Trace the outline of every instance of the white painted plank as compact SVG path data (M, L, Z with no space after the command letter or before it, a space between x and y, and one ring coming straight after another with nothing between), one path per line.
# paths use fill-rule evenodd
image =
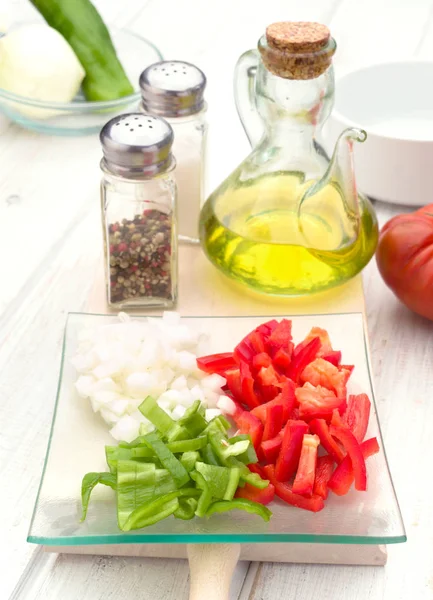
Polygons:
M34 560L12 595L10 600L75 600L101 600L122 598L127 599L138 598L142 600L187 600L189 595L189 568L186 560L131 558L96 556L51 555L38 551ZM239 596L248 568L248 563L240 562L236 567L231 586L230 600L236 600Z

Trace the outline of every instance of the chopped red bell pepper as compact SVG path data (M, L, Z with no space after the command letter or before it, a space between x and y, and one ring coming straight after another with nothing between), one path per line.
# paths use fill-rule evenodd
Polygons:
M345 421L343 419L339 411L340 410L334 409L330 423L335 426L338 427L345 427L346 425Z
M264 471L263 467L262 467L256 463L252 463L252 464L247 465L250 471L259 475L262 479L266 480L266 475Z
M277 480L282 482L287 481L290 479L297 469L301 452L303 437L308 430L308 425L303 421L288 421L284 434L280 452L276 464L275 475Z
M352 432L346 428L342 428L331 425L330 430L330 434L342 443L349 457L350 457L353 469L355 482L355 488L360 491L365 491L367 484L365 460L360 446Z
M295 385L291 380L287 380L283 385L279 394L272 400L261 405L261 406L254 408L251 412L265 424L266 418L266 412L268 407L272 405L281 405L283 408L283 425L287 422L292 412L295 405Z
M278 395L280 391L279 387L280 383L278 375L273 365L266 367L262 367L256 376L256 380L258 385L261 392L261 395L265 401L269 401L273 399Z
M256 354L264 353L265 351L265 345L264 338L262 334L256 330L255 330L249 334L246 339L247 339L251 347L252 347Z
M235 347L234 354L234 358L239 365L242 361L249 365L252 361L253 358L256 353L248 342L244 339Z
M272 465L265 465L264 470L267 478L275 488L275 493L280 499L293 506L314 512L318 512L324 508L324 499L317 495L313 495L309 499L301 495L294 493L288 484L280 482L276 479L276 468Z
M248 483L246 483L244 487L239 487L235 494L235 498L244 498L265 505L269 504L274 498L275 492L275 488L270 482L267 487L263 489L260 489Z
M262 367L257 375L257 379L258 383L262 386L276 386L280 383L278 375L275 370L272 364L267 367Z
M268 367L272 365L272 361L270 357L265 351L254 356L252 361L252 365L253 369L257 372L261 370L260 369L264 367Z
M282 348L278 349L274 356L273 361L274 366L279 370L279 372L285 375L288 375L290 367L292 360L293 347L294 347L291 341L288 349Z
M331 436L328 425L324 419L313 419L309 424L310 431L318 436L323 447L334 460L336 463L341 463L345 457L345 453L336 440Z
M303 387L299 387L295 391L296 398L299 403L299 414L301 419L310 420L316 418L323 418L330 421L335 408L343 412L346 410L346 402L345 398L337 398L334 392L320 385L314 386L306 382Z
M355 367L353 366L355 365L339 365L338 367L340 371L344 371L342 370L348 371L350 375L351 375Z
M299 414L299 408L295 406L291 412L289 418L292 420L298 420L300 419Z
M266 322L266 323L262 324L255 329L255 331L257 331L262 334L266 339L278 325L278 321L276 319L272 319L272 320Z
M225 373L225 377L227 382L227 385L229 390L233 396L233 398L239 402L243 402L242 387L241 383L240 368L230 370Z
M284 434L284 430L282 430L273 438L262 442L260 447L264 458L268 463L275 463L278 457L281 447Z
M315 476L318 448L320 441L318 435L304 434L302 443L302 447L298 466L294 482L291 490L295 493L307 496L312 496Z
M348 406L344 416L344 420L348 428L351 430L358 442L362 442L364 440L368 426L370 413L371 403L367 395L365 394L361 394L357 395L350 395L348 401Z
M315 337L302 347L300 345L296 346L293 352L292 359L288 375L295 383L299 383L300 375L308 364L316 357L321 345L319 337Z
M308 382L314 386L321 386L333 391L339 397L346 398L346 384L350 376L350 372L343 369L342 370L322 358L317 358L306 366L301 375L300 379L304 382Z
M325 455L318 457L317 461L314 485L313 489L313 493L318 495L325 499L327 498L329 492L328 489L328 483L332 476L334 469L334 462L333 458L329 455Z
M263 432L263 425L260 420L251 413L245 410L242 414L234 418L236 424L242 433L250 435L253 445L257 452L258 448L259 449L262 438Z
M351 459L348 455L344 459L334 472L328 483L328 488L332 490L335 494L342 496L348 493L354 480L354 472ZM361 443L360 446L364 460L373 455L379 452L380 449L376 438L371 438Z
M323 359L337 367L341 364L342 355L341 351L332 351L327 353L322 356Z
M260 401L257 394L255 390L254 381L252 376L251 371L247 363L240 361L240 372L242 395L242 402L247 405L251 409L260 405Z
M248 364L251 364L253 359L256 354L265 353L265 342L263 334L256 329L243 338L241 342L235 347L234 353L234 357L239 364L242 360Z
M320 348L317 355L322 356L333 351L331 343L328 332L326 330L319 327L313 327L302 343L307 343L317 336L320 340Z
M233 353L230 352L226 353L222 353L205 356L201 357L197 359L197 364L200 369L205 372L209 373L213 373L224 374L228 370L235 368L237 366L234 357Z
M266 348L270 355L274 356L277 351L282 348L288 349L290 343L292 339L292 322L286 319L282 319L273 330L269 336L266 342Z
M280 404L274 404L270 406L267 406L266 413L266 419L264 425L264 430L263 435L262 442L267 440L272 439L281 431L283 424L283 406Z

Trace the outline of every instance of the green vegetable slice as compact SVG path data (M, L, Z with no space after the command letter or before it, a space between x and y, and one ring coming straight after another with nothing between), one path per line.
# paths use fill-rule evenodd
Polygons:
M206 516L211 516L212 514L221 513L233 510L243 510L249 513L259 515L264 521L268 522L273 513L265 506L259 503L244 499L240 499L230 500L232 501L218 501L211 504L206 512Z
M183 416L178 422L180 426L185 428L188 432L191 437L196 437L203 433L207 426L207 422L204 417L204 409L200 401L198 400L193 403L193 405L188 408Z
M240 470L236 468L230 468L211 465L201 462L197 462L195 466L198 473L202 475L206 482L210 493L213 498L231 500L235 493L238 486L240 474Z
M207 436L202 436L194 439L181 440L167 443L167 448L173 453L180 453L200 450L206 446L207 442Z
M244 453L237 455L238 460L239 460L246 465L253 464L258 462L258 458L251 440L250 436L246 434L241 434L228 439L228 444L233 445L240 441L248 440L250 443L247 449Z
M206 481L202 475L198 471L194 471L190 473L191 477L196 483L198 489L202 490L199 498L197 507L195 513L196 516L200 517L204 517L212 501L212 495L210 491L209 487Z
M221 466L214 452L210 443L207 443L205 447L202 449L201 453L203 461L204 462L208 464L217 466Z
M123 531L129 531L133 529L138 529L147 526L165 518L175 512L179 507L179 503L177 499L181 496L192 497L200 495L200 491L195 488L184 488L157 498L151 502L136 508L129 516L123 526Z
M178 509L174 513L174 517L179 519L186 520L190 520L194 518L196 509L197 509L198 502L196 498L191 497L189 498L178 498L179 505Z
M135 461L120 460L117 464L117 513L119 528L122 529L130 515L136 508L152 500L154 497L156 489L156 467L151 463L142 463ZM171 485L175 488L173 480Z
M187 472L193 471L195 467L196 461L200 460L200 456L198 452L196 451L189 451L191 452L187 452L183 453L180 459L181 464L183 465Z
M81 489L82 509L81 523L85 520L87 515L88 506L91 494L94 488L98 484L102 484L110 487L116 491L117 485L116 477L113 473L100 472L102 473L92 472L87 474L83 477Z
M139 407L140 412L164 435L168 434L170 430L176 426L176 422L162 409L158 405L156 400L150 396L148 396Z
M181 463L168 448L166 444L157 436L152 432L143 437L147 446L152 449L163 465L170 473L177 486L179 488L186 484L189 480L189 475L185 468Z

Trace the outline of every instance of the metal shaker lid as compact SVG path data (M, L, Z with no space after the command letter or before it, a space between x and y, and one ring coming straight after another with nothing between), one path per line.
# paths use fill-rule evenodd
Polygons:
M130 113L117 116L106 123L99 134L104 157L105 165L110 172L127 177L134 177L139 176L151 177L168 170L174 166L174 161L171 151L174 135L171 127L164 119L150 115L145 115L141 113Z
M142 97L142 105L145 112L168 117L176 117L187 116L199 112L204 106L204 100L203 96L206 83L206 78L203 72L195 65L182 61L164 61L151 65L142 72L139 81Z

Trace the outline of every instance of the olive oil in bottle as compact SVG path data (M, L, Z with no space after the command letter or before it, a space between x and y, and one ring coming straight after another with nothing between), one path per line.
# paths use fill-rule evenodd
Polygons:
M344 210L342 199L337 187L330 183L311 199L306 201L298 215L299 200L303 192L312 183L302 184L298 174L286 174L264 176L250 185L234 188L229 185L227 190L210 197L203 208L201 219L201 237L204 250L210 260L228 276L258 291L270 294L292 296L308 294L336 286L351 278L361 270L373 255L377 243L378 229L374 215L368 210L369 202L360 197L360 219Z

